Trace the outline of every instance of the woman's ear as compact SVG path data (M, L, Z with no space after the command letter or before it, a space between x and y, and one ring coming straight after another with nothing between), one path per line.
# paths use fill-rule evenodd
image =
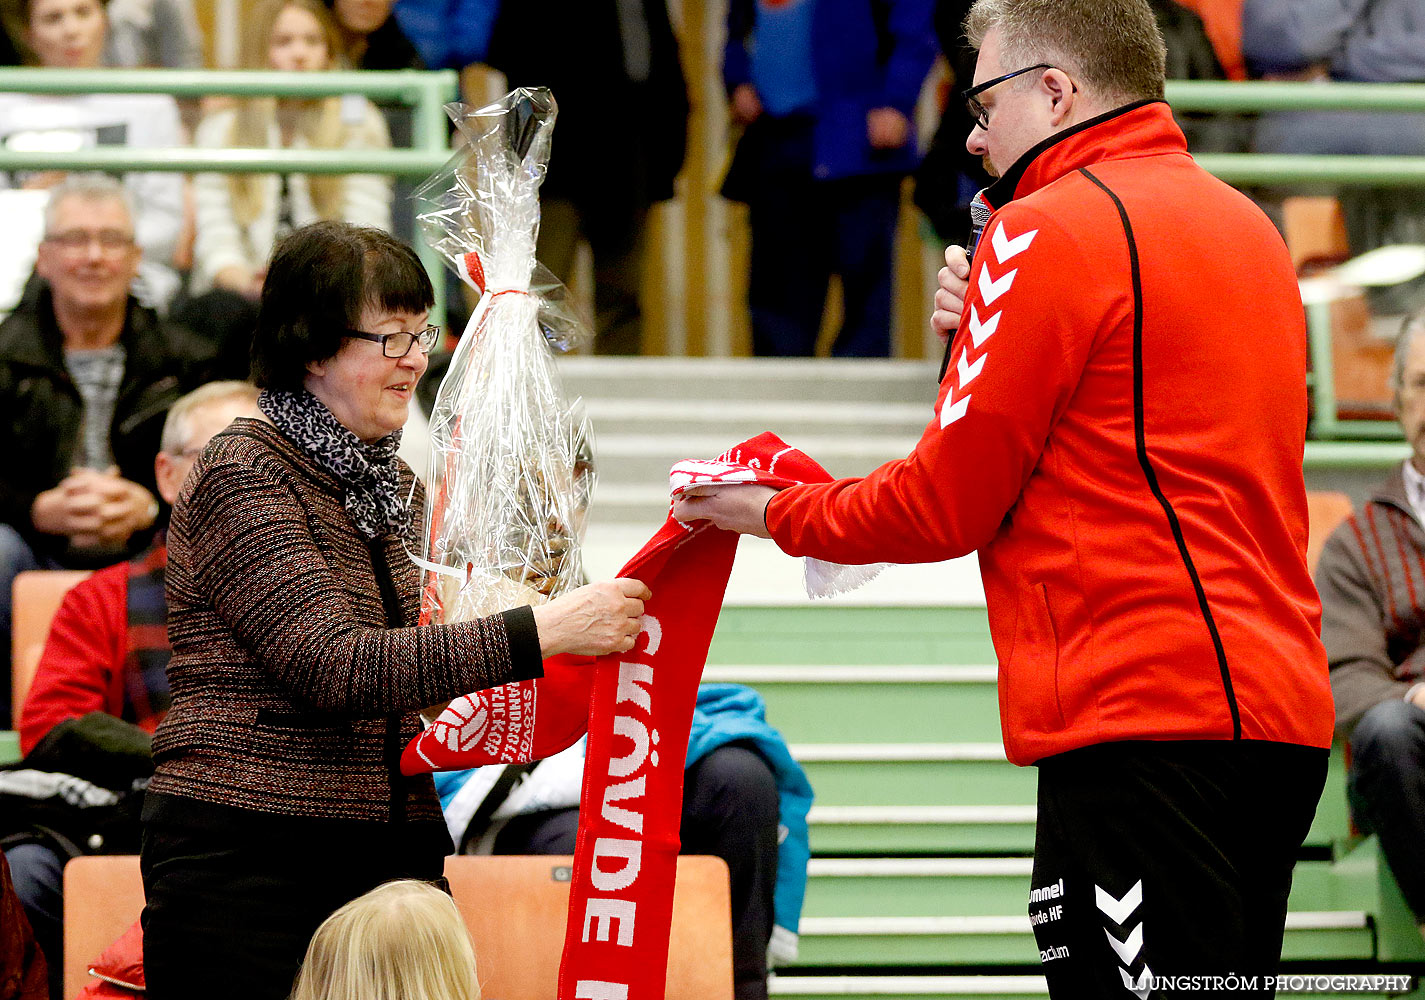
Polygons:
M312 376L321 377L325 375L326 367L325 362L314 361L310 361L305 366L307 373Z

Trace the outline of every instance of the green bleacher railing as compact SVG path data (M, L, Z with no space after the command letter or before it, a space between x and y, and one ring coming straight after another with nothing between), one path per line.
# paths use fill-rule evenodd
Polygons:
M69 95L91 93L163 93L180 99L212 95L316 98L356 94L377 101L394 101L412 107L412 146L408 149L363 150L143 149L115 146L66 151L18 151L0 148L0 171L70 170L200 172L373 173L419 178L441 169L451 154L443 105L458 96L458 75L453 71L338 71L318 73L260 71L184 70L66 70L6 67L0 70L0 92ZM445 261L416 234L417 249L428 272L436 279L443 271ZM435 280L437 301L431 322L444 323L443 281Z

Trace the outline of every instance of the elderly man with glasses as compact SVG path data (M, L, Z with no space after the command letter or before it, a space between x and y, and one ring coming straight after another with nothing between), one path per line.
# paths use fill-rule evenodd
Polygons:
M1240 995L1272 995L1294 862L1325 780L1333 717L1318 599L1306 567L1307 514L1302 469L1306 422L1304 320L1293 267L1279 234L1251 201L1197 167L1163 97L1165 48L1146 0L977 0L965 25L979 56L968 98L975 123L966 144L999 178L980 198L988 216L965 282L947 266L937 298L936 328L956 326L934 415L911 456L859 478L776 491L757 486L723 487L675 504L675 516L771 537L785 552L848 563L937 561L977 551L999 669L1002 731L1009 760L1039 767L1038 824L1029 912L1053 998L1154 997L1187 988L1219 996L1221 979L1235 972Z
M184 329L162 321L129 294L142 254L135 243L132 211L125 189L111 177L75 175L53 188L36 265L36 277L18 308L0 326L0 432L10 444L0 482L0 656L7 664L1 673L0 724L9 720L10 585L18 571L35 568L94 568L126 559L146 546L162 513L152 469L166 410L184 391L202 381L210 351Z

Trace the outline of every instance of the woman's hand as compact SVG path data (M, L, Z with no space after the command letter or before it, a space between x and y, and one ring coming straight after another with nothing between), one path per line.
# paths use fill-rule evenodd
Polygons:
M651 598L651 590L640 581L626 577L584 586L533 610L543 658L563 653L590 656L629 651L635 646L645 601Z

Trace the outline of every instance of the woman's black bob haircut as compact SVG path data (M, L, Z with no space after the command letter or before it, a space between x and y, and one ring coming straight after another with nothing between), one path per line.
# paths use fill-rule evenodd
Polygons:
M337 221L320 221L293 231L274 250L262 289L252 348L251 380L260 388L294 391L302 389L309 363L326 361L338 352L346 329L359 329L364 307L422 314L435 303L431 281L413 249L384 231Z

